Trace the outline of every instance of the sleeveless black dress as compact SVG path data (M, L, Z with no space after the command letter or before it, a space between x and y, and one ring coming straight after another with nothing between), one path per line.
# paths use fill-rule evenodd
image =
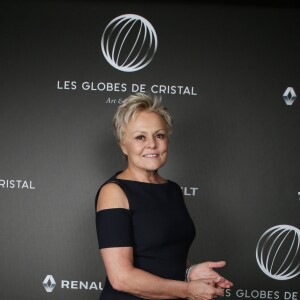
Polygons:
M118 184L122 189L127 197L129 204L129 210L121 208L106 209L96 212L96 226L99 245L99 248L116 247L133 247L134 262L134 266L161 277L176 280L184 280L188 253L191 244L195 236L195 227L186 207L181 189L178 184L169 180L165 183L161 184L154 184L121 179L116 178L117 173L102 185L111 182ZM100 296L100 300L124 300L143 299L130 294L114 290L106 276L104 288ZM101 188L101 186L96 195L96 203Z

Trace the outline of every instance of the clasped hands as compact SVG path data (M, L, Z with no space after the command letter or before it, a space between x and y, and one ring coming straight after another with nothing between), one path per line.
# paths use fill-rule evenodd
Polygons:
M189 274L190 283L195 284L197 283L201 285L201 289L203 292L199 293L198 297L195 297L195 299L211 299L219 296L223 296L224 292L223 289L232 287L233 283L222 276L215 271L214 268L220 268L225 266L227 262L223 261L213 262L209 261L207 262L199 263L192 268Z

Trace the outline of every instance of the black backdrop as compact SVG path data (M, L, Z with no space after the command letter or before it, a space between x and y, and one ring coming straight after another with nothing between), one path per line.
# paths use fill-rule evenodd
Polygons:
M299 9L295 2L249 2L239 5L234 2L184 2L67 1L15 2L1 3L1 107L0 111L1 145L0 151L1 299L98 299L105 274L98 252L94 219L94 196L100 184L115 172L124 168L125 163L112 135L111 120L118 103L132 92L132 88L143 85L146 91L156 92L158 87L173 87L170 92L162 93L163 101L173 115L175 121L168 164L161 170L164 176L178 182L182 186L188 208L196 224L197 237L191 249L190 258L193 262L225 259L228 264L221 272L235 283L232 289L226 291L225 299L299 299L300 227L299 221L300 203L299 169L300 165L300 106L298 96L300 92L300 58ZM150 22L157 36L157 49L150 63L140 70L132 72L119 71L106 61L101 48L101 39L105 29L112 20L124 14L135 14ZM293 91L296 98L292 105L287 105L283 97L286 90L288 100L292 101ZM119 84L123 86L124 92L118 89Z

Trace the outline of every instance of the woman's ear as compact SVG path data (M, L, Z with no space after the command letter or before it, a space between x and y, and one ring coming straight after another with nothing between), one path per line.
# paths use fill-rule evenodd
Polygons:
M120 147L124 155L127 156L128 154L126 146L122 143L120 143Z

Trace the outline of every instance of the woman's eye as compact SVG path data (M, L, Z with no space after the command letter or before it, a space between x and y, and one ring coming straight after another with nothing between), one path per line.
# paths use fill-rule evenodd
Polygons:
M143 141L145 138L145 137L141 135L134 138L139 141Z
M157 138L160 139L164 139L165 138L165 134L157 134Z

